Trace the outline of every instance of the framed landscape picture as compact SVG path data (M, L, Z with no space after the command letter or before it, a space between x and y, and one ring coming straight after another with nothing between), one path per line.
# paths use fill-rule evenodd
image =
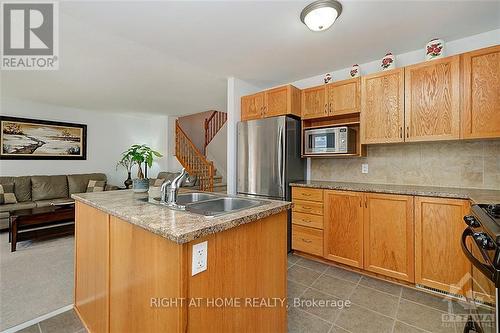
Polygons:
M1 146L0 159L30 159L47 160L51 159L58 160L67 159L82 160L86 160L86 138L87 126L82 124L66 123L14 117L0 116L0 140Z

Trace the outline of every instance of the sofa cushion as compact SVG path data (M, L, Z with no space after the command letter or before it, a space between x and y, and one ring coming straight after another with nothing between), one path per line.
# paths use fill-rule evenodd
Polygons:
M67 177L64 175L59 175L55 176L31 176L32 190L32 200L35 201L69 197Z
M77 193L82 193L86 192L89 180L93 180L106 181L107 179L106 175L102 173L92 173L88 174L75 174L67 176L69 191L69 195Z
M27 209L35 208L36 206L37 205L33 202L29 201L30 202L19 202L15 204L10 204L0 205L0 212L10 212L14 210Z
M0 184L14 184L14 191L18 202L31 201L31 176L22 176L16 177L8 176L0 177Z
M68 202L74 203L74 200L71 198L61 198L57 199L44 200L36 201L35 203L37 208L38 207L45 207L50 206L55 204L56 206L57 204L70 203Z
M106 182L107 181L89 180L87 187L86 192L101 192L105 190Z
M18 202L14 193L14 184L0 184L0 204L14 204Z

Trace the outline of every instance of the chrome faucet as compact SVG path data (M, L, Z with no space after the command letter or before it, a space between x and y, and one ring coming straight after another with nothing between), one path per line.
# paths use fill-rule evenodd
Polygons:
M173 181L164 183L161 188L161 201L165 203L168 206L175 208L181 208L183 207L177 204L177 197L178 191L182 184L185 180L188 175L184 167L181 172Z

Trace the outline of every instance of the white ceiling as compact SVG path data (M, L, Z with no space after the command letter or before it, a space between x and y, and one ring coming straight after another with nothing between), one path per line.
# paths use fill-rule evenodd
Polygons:
M349 1L343 0L343 14L332 28L324 32L312 33L299 20L300 11L310 1L155 1L80 1L62 2L60 6L60 67L59 71L2 71L1 84L3 97L21 99L87 109L157 113L174 115L189 114L213 109L226 110L226 77L234 76L264 87L289 82L330 71L377 59L389 49L396 54L422 48L429 39L436 37L451 40L499 28L500 24L500 1Z

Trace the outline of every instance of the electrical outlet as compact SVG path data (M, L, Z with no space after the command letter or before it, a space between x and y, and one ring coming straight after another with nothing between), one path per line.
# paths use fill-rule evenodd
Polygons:
M207 269L207 262L208 242L207 241L193 245L192 250L192 276L204 271Z
M368 165L367 163L363 163L362 166L361 171L363 174L367 174L368 172Z

